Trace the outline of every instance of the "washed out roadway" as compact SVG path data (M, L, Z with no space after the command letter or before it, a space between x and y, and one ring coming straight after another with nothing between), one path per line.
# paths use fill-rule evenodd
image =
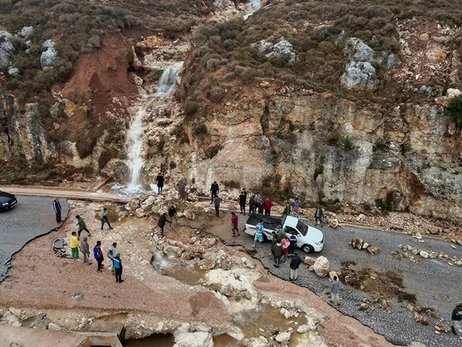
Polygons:
M313 257L324 256L330 261L332 269L339 271L342 261L354 261L357 265L351 268L358 270L368 267L379 272L391 271L399 274L403 279L404 291L415 295L420 306L434 309L446 325L451 326L451 313L456 304L462 302L462 294L460 287L462 280L462 268L439 259L425 259L418 256L414 256L421 261L418 265L406 259L398 260L393 258L392 251L401 251L399 245L411 245L416 248L444 253L462 259L462 247L458 245L453 249L450 242L425 237L420 241L406 234L353 227L338 228L334 229L324 225L325 246L321 253L314 253ZM337 309L344 314L354 317L380 334L393 344L406 346L413 341L424 343L428 347L462 347L462 341L450 333L436 334L434 328L436 320L422 313L429 321L429 326L415 322L414 313L406 309L407 303L389 299L390 310L381 309L380 303L374 304L372 298L366 293L343 284L340 294L342 299L341 305ZM228 244L242 245L255 257L261 260L271 273L289 281L289 267L287 263L278 268L273 267L273 262L270 250L270 242L263 243L253 254L252 249L253 237L241 232L241 237L233 238L230 226L229 233L216 235ZM330 283L327 278L320 278L302 265L299 277L296 283L311 290L326 300L329 300ZM380 248L380 255L372 255L365 251L353 249L347 244L355 237L360 237L366 242ZM375 308L360 312L359 305L366 299ZM247 217L238 213L240 229L242 231ZM230 224L230 213L221 213L220 220ZM208 231L212 233L218 228L210 227ZM298 250L300 255L305 256L302 251Z
M54 199L53 197L21 196L17 196L18 203L12 210L0 213L0 281L4 279L10 266L10 262L12 255L19 251L30 241L37 237L48 233L61 225L56 223L56 219L52 204ZM62 218L64 219L68 213L68 204L65 199L60 199L62 209Z

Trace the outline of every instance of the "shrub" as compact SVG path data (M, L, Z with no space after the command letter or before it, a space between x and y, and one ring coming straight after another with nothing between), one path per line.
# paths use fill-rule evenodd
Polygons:
M184 107L184 111L187 116L191 116L195 114L199 108L199 104L198 103L193 101L189 101L188 103L187 101Z
M462 128L462 96L458 95L451 99L446 108L446 115L449 117L450 121L454 123L457 128Z

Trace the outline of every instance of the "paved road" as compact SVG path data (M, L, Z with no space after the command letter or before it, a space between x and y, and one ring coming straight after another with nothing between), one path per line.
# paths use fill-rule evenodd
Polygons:
M325 247L321 253L314 256L322 255L328 258L334 271L340 269L340 263L344 261L353 261L357 263L356 269L369 267L376 271L393 271L402 275L405 292L416 294L418 305L435 309L438 316L447 320L446 324L451 325L450 316L456 304L462 302L462 292L460 288L462 281L462 268L458 266L451 266L445 261L437 259L422 259L420 264L413 263L406 259L398 260L393 258L391 252L399 250L398 244L408 245L425 250L440 251L462 259L462 247L458 245L456 250L452 248L449 242L427 238L423 238L423 242L404 234L356 228L351 227L334 229L326 226L322 229L325 235ZM462 342L450 333L435 334L434 329L436 320L430 318L427 326L415 322L413 313L406 308L407 302L390 301L390 312L380 308L377 303L374 310L359 311L359 306L363 299L374 301L368 294L348 286L344 285L341 292L342 302L338 309L343 313L356 318L364 324L371 327L378 333L383 335L391 342L398 345L407 345L412 341L418 341L429 347L451 347L462 346ZM313 273L303 269L298 279L297 284L308 288L327 300L327 293L330 289L330 282L326 279L321 279ZM273 274L288 280L289 270L288 264L284 264L279 268L273 267L270 252L270 243L268 242L255 254L269 270ZM380 255L373 256L366 252L353 249L347 244L354 237L361 237L367 242L380 248ZM231 243L244 245L249 251L253 242L251 236L244 234L238 240L230 238ZM242 228L246 219L242 216L240 220ZM300 255L304 253L299 250Z
M17 196L18 202L17 206L12 210L0 213L0 282L4 279L10 266L9 262L13 254L22 249L26 243L39 236L47 233L60 225L56 221L52 205L54 198L48 197ZM60 199L63 210L62 217L65 218L68 213L68 204L64 199Z

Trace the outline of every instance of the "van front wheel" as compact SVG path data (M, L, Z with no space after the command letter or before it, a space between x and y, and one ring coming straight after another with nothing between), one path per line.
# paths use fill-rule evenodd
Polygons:
M302 251L308 254L312 253L314 252L314 248L310 245L306 244L302 246Z

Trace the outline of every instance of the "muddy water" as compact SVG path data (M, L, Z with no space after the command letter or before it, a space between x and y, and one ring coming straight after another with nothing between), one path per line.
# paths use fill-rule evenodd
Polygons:
M107 209L107 216L110 223L112 223L118 221L118 214L116 210L110 207L106 207ZM100 213L103 210L97 210L94 216L95 219L100 221L101 220ZM107 228L107 225L105 225L105 228Z
M152 346L159 347L172 347L174 344L174 339L173 335L169 334L157 334L141 339L131 339L124 341L123 346L126 347L154 347Z

